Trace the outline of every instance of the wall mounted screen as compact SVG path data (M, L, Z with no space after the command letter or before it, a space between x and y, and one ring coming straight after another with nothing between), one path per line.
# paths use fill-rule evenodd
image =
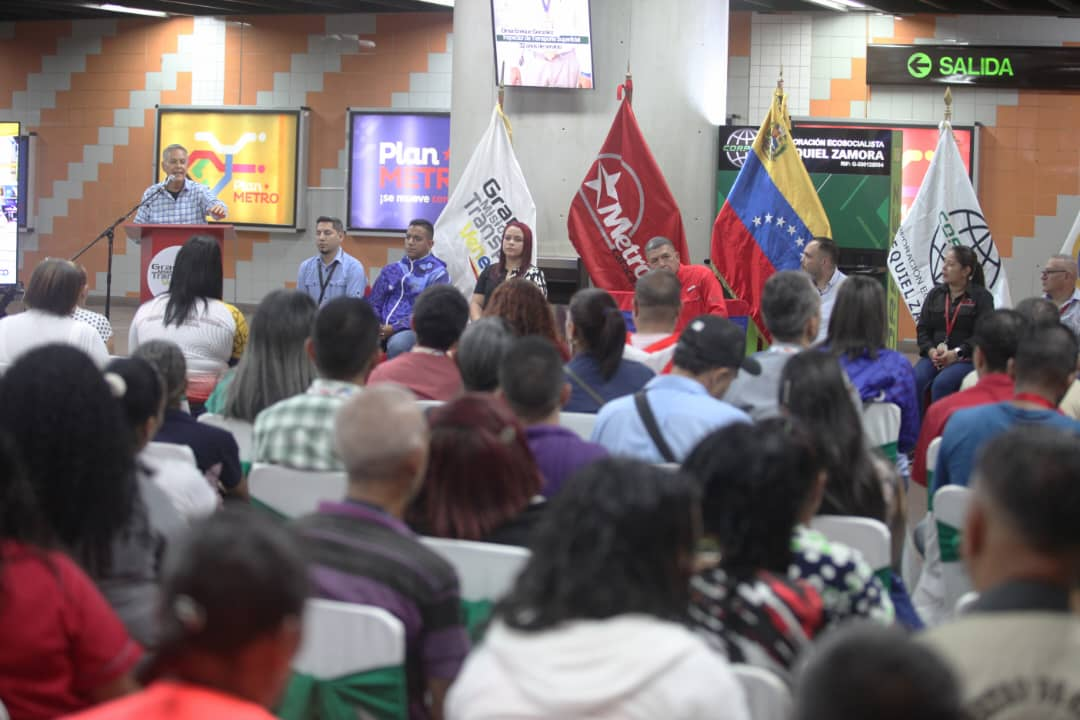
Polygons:
M589 0L492 0L492 9L496 81L502 79L506 85L581 89L593 87L593 67Z
M17 280L19 224L21 207L25 204L25 176L26 138L19 138L20 126L17 122L0 123L0 285L14 284Z

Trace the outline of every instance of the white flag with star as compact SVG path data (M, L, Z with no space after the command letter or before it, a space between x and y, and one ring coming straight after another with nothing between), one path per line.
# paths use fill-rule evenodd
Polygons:
M493 111L490 123L469 160L461 177L455 184L445 208L435 223L435 238L433 253L445 262L452 282L467 298L474 292L477 275L486 267L497 261L506 224L513 219L523 222L533 230L533 254L531 260L535 265L538 245L536 226L536 207L512 148L505 118L497 105Z

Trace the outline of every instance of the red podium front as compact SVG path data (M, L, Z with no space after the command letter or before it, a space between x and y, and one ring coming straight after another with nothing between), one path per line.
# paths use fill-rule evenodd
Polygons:
M194 235L209 235L216 239L224 254L224 241L236 239L234 225L218 223L190 225L136 224L132 223L124 226L127 236L140 244L140 302L145 302L159 294L167 291L176 254L184 243Z

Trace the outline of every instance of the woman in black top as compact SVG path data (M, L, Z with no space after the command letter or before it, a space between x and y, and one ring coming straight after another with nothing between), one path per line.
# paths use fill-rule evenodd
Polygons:
M507 223L503 233L498 262L487 266L479 275L473 294L470 299L470 320L476 320L480 318L492 292L505 280L520 277L530 281L538 287L546 298L547 292L545 276L540 268L532 264L533 242L532 232L528 225L515 220Z
M985 289L982 269L972 248L956 245L945 252L942 273L943 283L930 290L923 302L917 328L920 358L915 368L917 394L925 411L926 392L929 388L931 403L957 391L966 375L973 369L971 339L977 319L994 310L993 296Z

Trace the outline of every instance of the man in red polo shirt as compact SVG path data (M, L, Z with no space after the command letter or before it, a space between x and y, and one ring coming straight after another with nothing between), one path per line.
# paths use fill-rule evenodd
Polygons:
M980 318L975 327L973 360L979 380L975 386L948 396L930 405L925 414L916 446L911 480L923 486L927 484L926 452L931 440L942 435L947 421L959 409L1005 401L1013 398L1014 384L1011 363L1016 353L1021 334L1028 328L1029 323L1022 314L1014 310L1000 309Z
M682 310L674 331L678 334L692 319L700 315L709 314L727 317L728 313L722 288L717 278L710 269L703 266L682 264L678 253L670 239L662 236L655 236L645 244L646 262L652 270L663 268L675 273L681 285L681 298Z

